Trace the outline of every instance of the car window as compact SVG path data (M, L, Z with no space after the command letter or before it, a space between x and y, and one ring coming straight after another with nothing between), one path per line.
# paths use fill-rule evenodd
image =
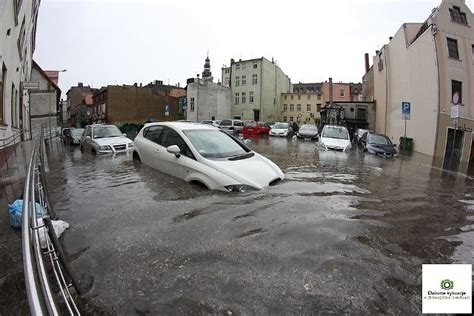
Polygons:
M371 134L368 137L368 143L371 144L390 145L392 145L391 140L387 137L385 135Z
M145 129L143 133L144 138L145 138L153 142L158 143L159 141L160 136L163 129L163 126L159 125L154 125L156 126L151 126Z
M278 123L274 125L274 129L287 129L289 128L289 124L287 123Z
M225 126L230 126L232 125L232 121L230 120L223 120L220 124L220 125Z
M115 126L99 126L93 128L93 138L95 139L104 138L115 137L119 137L123 135L121 131Z
M246 154L249 150L247 150L242 146L233 138L223 132L216 130L185 130L184 132L197 151L205 158L226 158L238 156Z
M348 133L346 128L342 127L332 126L334 127L325 127L323 130L322 137L338 139L349 139Z
M242 121L234 121L234 126L244 126L244 122Z
M171 128L165 126L163 129L159 142L160 145L166 148L173 145L177 145L180 149L181 150L181 154L185 156L194 159L196 158L194 156L183 139L176 131Z

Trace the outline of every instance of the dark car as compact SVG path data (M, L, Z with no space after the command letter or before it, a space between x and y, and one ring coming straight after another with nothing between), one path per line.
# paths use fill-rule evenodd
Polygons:
M304 139L317 140L318 138L318 128L314 125L308 124L304 124L299 130L296 135L298 139Z
M84 129L83 128L79 128L77 129L71 129L64 137L64 143L68 145L79 145L80 143L81 138L84 131Z
M363 150L373 154L382 156L387 157L395 157L399 155L395 147L396 145L393 144L388 136L382 134L378 134L367 132L359 139L359 145Z

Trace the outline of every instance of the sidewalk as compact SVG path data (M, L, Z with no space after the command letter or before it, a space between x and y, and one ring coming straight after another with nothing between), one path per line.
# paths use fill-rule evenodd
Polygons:
M0 315L15 314L29 314L28 303L24 283L22 256L21 235L21 230L11 228L9 224L9 219L8 204L20 197L23 191L24 182L31 152L33 145L33 141L25 141L13 146L7 150L8 164L5 163L3 153L0 154L1 163L0 164L0 204L2 211L0 217L0 294Z

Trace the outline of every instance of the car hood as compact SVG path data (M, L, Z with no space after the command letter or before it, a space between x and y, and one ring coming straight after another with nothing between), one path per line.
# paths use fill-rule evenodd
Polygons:
M381 152L388 154L397 154L397 150L395 149L393 145L374 144L368 144L368 146L369 146L376 151Z
M299 133L301 135L309 136L313 136L317 135L318 132L317 131L305 130L301 130L300 128Z
M284 174L278 166L268 159L256 153L255 152L253 157L240 160L214 160L204 159L207 165L221 172L237 182L228 184L245 184L260 189L269 185L270 182L278 178L284 180Z
M92 140L100 146L110 145L119 144L124 144L133 142L129 138L121 136L122 137L114 137L102 138L94 139Z
M350 141L347 139L339 139L333 138L321 137L321 138L320 142L325 144L326 147L338 147L344 149L350 144Z

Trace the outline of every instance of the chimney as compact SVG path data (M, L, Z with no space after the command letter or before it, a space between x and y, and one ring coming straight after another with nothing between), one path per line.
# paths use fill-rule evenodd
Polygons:
M368 72L370 67L369 62L369 54L367 53L366 52L364 56L365 58L365 70L366 74Z
M142 87L142 83L141 82L139 86Z
M82 82L78 82L78 87L83 87L83 83Z
M331 107L333 103L333 86L332 79L330 76L329 81L329 101Z

